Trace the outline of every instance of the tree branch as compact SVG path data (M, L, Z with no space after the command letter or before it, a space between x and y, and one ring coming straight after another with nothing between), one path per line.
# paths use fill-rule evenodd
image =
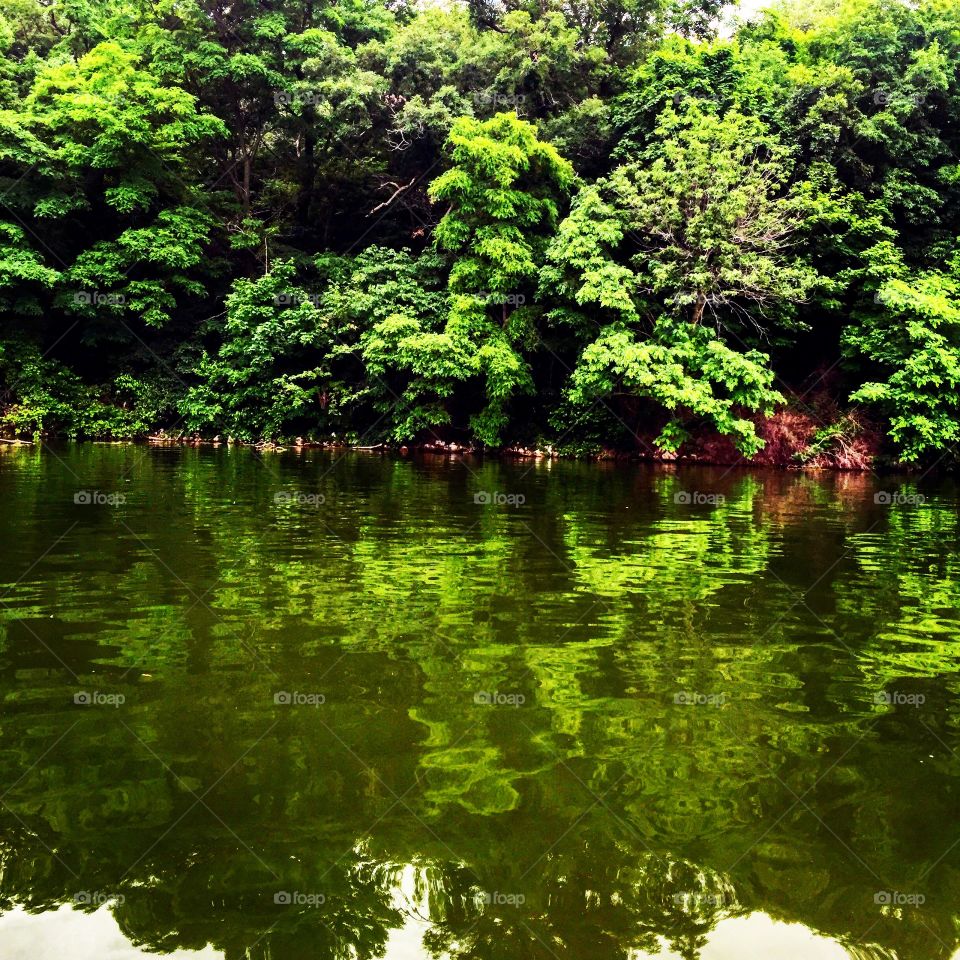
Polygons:
M413 186L417 179L415 175L407 184L399 186L389 198L376 206L368 212L367 217L371 216L390 205L401 193Z

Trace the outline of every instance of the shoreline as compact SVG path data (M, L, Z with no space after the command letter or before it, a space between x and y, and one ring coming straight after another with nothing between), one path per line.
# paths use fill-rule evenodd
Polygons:
M516 445L500 448L480 448L454 442L430 441L416 443L359 445L340 441L313 441L300 438L287 442L267 441L252 442L228 438L171 437L154 435L149 437L108 440L44 438L35 441L16 438L0 438L0 449L23 447L41 448L60 443L119 446L184 447L242 447L269 453L309 450L322 450L367 453L404 458L424 455L456 459L460 458L526 461L560 461L590 463L643 464L649 465L719 467L797 473L898 473L907 475L921 471L922 467L887 461L877 457L865 463L843 464L819 460L799 462L776 458L753 459L737 456L715 456L693 453L675 455L602 448L595 453L570 453L556 450L551 447L537 448ZM938 469L937 474L950 473L948 469Z

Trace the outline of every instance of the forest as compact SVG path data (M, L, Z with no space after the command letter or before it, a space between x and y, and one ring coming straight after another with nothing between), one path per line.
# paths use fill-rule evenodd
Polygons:
M369 0L6 0L0 17L0 432L7 438L192 439L397 446L440 442L464 448L588 455L610 450L657 458L737 459L794 465L950 467L960 449L960 1L814 0L739 15L713 0L475 0L464 4Z

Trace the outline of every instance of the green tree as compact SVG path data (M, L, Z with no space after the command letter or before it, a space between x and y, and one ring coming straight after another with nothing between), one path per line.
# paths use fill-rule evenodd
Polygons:
M955 456L960 442L960 251L954 250L943 270L910 270L903 263L900 253L888 243L870 251L874 274L880 274L873 304L857 312L856 321L845 330L844 341L848 353L865 357L879 376L861 385L850 398L854 401L875 405L890 418L890 434L902 460L910 462L948 451Z
M731 436L738 450L749 456L763 447L752 420L741 415L741 411L771 412L775 404L785 399L773 386L774 375L767 356L755 350L741 351L731 348L707 328L660 317L647 337L641 338L624 324L610 324L583 352L571 377L568 399L577 408L590 408L598 399L606 400L625 395L650 399L667 411L669 416L655 442L663 450L676 452L688 435L685 426L693 417L705 420L719 433Z
M184 397L180 407L189 430L211 430L245 440L291 436L300 431L313 432L325 406L321 399L324 380L330 376L330 353L336 337L319 308L316 295L310 292L291 261L276 261L271 272L262 278L238 281L226 300L226 317L215 352L203 352L192 372L198 381Z
M641 161L618 168L608 179L585 189L551 247L550 258L555 265L545 273L546 282L561 285L578 303L612 307L630 318L646 310L669 309L697 324L707 319L724 326L807 299L817 280L816 272L790 251L813 208L810 197L801 189L787 187L790 167L787 153L757 120L732 113L721 119L693 108L682 117L668 109L658 126L658 140Z
M435 231L436 246L457 256L450 273L450 291L505 297L531 287L551 231L557 219L559 199L573 182L573 169L550 145L539 140L535 126L518 118L515 114L500 113L486 122L462 117L452 128L448 143L453 166L431 183L429 194L432 200L449 204ZM504 322L509 312L505 303L502 312Z
M214 221L199 191L191 183L190 164L195 147L225 132L219 119L199 111L194 97L178 87L165 86L140 65L136 54L115 43L102 43L75 62L53 65L39 74L25 102L34 132L46 147L39 170L47 191L35 201L32 213L39 223L50 221L57 229L42 232L44 250L49 250L63 268L59 300L65 310L93 318L99 308L119 316L132 315L153 326L166 322L177 303L176 294L203 295L199 277Z
M483 377L487 406L470 420L473 431L483 443L496 444L507 421L507 404L516 393L533 390L529 367L520 350L522 343L530 338L535 308L525 306L528 293L532 299L536 277L558 214L560 199L573 182L573 169L552 146L537 139L536 127L513 114L501 113L486 122L463 117L454 125L448 142L453 165L429 186L432 200L449 204L434 233L437 247L454 255L449 282L453 300L446 332L475 357L474 372Z
M656 443L674 451L686 435L681 423L689 416L706 417L719 432L733 435L738 448L750 455L760 447L752 422L736 414L737 409L766 412L782 397L773 388L768 358L753 349L739 350L768 314L783 317L791 301L804 301L818 280L815 271L796 256L788 256L791 244L814 207L804 192L786 187L789 171L787 153L756 120L732 113L720 119L693 106L681 117L668 108L658 127L659 139L641 161L618 168L608 179L582 189L551 245L542 278L543 291L565 298L569 305L553 312L554 319L590 329L585 310L605 318L609 324L583 353L574 372L568 397L578 407L596 398L631 392L662 404L672 415ZM716 329L715 334L704 328L708 320Z

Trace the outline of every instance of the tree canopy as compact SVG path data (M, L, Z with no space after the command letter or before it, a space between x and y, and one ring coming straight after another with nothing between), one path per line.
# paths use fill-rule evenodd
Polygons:
M407 442L437 438L482 446L551 444L558 450L641 449L682 456L709 437L724 438L744 456L758 456L783 417L804 420L794 455L848 446L857 431L879 438L871 453L918 464L956 458L960 436L957 243L960 236L960 4L955 0L834 0L815 6L789 2L738 20L711 0L618 0L614 4L487 2L430 6L386 1L297 3L54 2L9 4L0 16L0 428L20 434L137 438L156 431L211 437Z

